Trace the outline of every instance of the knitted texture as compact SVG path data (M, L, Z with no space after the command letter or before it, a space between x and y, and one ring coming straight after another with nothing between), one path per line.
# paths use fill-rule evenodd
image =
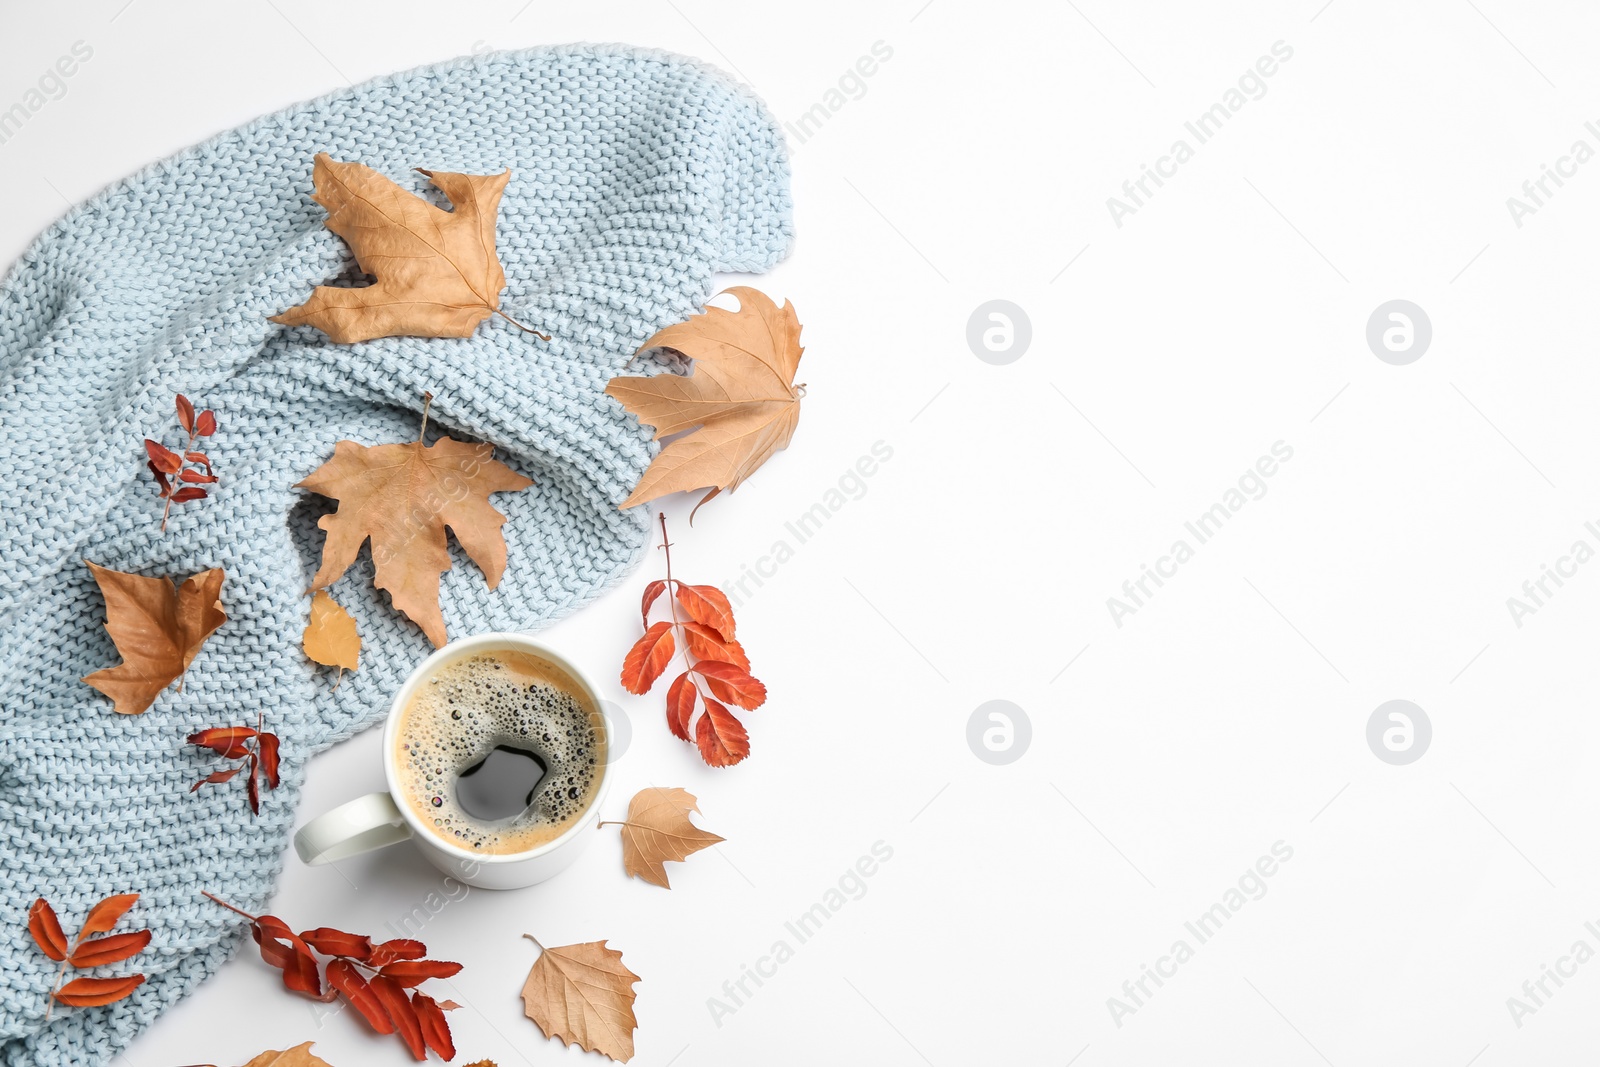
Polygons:
M0 588L0 1063L99 1064L220 965L239 943L236 918L200 897L202 887L255 912L271 897L309 756L381 718L402 679L431 646L373 587L366 553L332 591L360 624L362 667L338 687L299 650L328 501L291 488L346 439L372 444L415 439L424 391L434 393L429 431L494 443L497 458L535 480L533 488L490 498L507 516L508 571L495 592L455 545L440 596L450 635L540 627L587 601L641 557L651 533L645 509L617 510L655 451L647 434L601 391L645 337L703 306L715 271L765 271L785 256L791 237L788 167L778 127L753 95L692 60L622 47L572 46L475 57L382 78L267 117L150 167L70 212L30 248L0 286L0 480L8 500ZM274 326L266 318L303 301L316 284L359 277L349 252L310 197L314 154L358 161L444 206L414 167L470 173L513 172L497 223L507 314L554 337L545 344L495 316L468 339L396 338L338 347L312 329ZM213 565L225 568L225 622L200 652L180 692L170 687L143 716L122 716L79 678L118 661L85 559L123 571L181 579ZM153 930L150 949L106 974L142 970L149 979L131 998L107 1007L44 1009L57 971L24 932L30 902L47 895L71 935L94 900L117 891L143 894L125 925ZM206 447L222 480L209 500L175 506L165 535L141 439L175 440L174 393L216 410L222 427ZM283 782L252 819L240 780L190 793L190 785L221 762L183 740L202 727L256 722L283 740Z

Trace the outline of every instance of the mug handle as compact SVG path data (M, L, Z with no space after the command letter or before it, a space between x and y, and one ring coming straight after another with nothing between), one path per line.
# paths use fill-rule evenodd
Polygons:
M294 845L302 861L309 865L320 865L384 847L411 838L411 829L388 792L375 792L355 799L328 811L305 824L295 835Z

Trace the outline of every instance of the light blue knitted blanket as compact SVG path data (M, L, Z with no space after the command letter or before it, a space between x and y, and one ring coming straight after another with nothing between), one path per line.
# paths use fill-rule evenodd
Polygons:
M218 967L238 945L231 916L199 897L202 887L253 911L268 900L280 866L308 756L378 720L403 677L431 646L356 566L334 589L363 632L362 668L338 688L299 651L326 501L291 489L345 438L368 444L414 439L425 390L438 432L493 442L499 458L534 480L533 488L492 499L507 516L508 569L496 592L459 550L441 588L449 633L538 628L589 600L639 558L650 537L647 514L616 510L654 453L647 434L601 391L644 337L702 306L714 271L765 271L785 256L791 235L788 169L780 131L755 96L692 60L622 47L571 46L474 57L376 80L255 121L121 181L49 228L0 284L0 474L6 530L0 570L0 1062L11 1065L104 1063L148 1023ZM267 323L329 279L357 277L351 256L310 197L313 155L360 161L441 204L415 167L470 173L513 172L497 225L507 314L554 337L544 344L496 316L468 340L389 339L338 347L313 330ZM80 677L118 661L85 559L120 570L179 578L223 566L226 621L199 653L181 694L169 688L143 716L122 716ZM143 894L125 925L153 930L152 947L111 973L142 969L150 978L131 998L107 1007L45 1009L56 971L25 933L29 903L47 895L71 935L94 900L118 891ZM207 448L222 480L211 499L177 506L165 535L141 439L175 439L174 393L216 410L222 426ZM189 786L220 763L184 741L196 729L258 720L283 739L283 783L251 818L240 779L191 794Z

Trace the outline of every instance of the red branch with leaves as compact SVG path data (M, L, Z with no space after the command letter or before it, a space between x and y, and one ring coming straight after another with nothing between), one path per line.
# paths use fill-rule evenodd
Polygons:
M37 898L29 910L28 929L39 948L51 959L61 963L45 1017L48 1022L55 1003L78 1007L98 1006L112 1003L128 996L145 980L142 974L104 978L77 977L63 985L62 980L68 968L88 969L120 962L141 952L152 938L149 930L109 934L123 915L137 903L140 894L120 894L103 899L90 910L77 936L69 943L53 908L44 897Z
M182 394L177 394L175 404L179 423L189 438L181 451L174 451L151 439L145 437L144 444L148 459L147 465L159 485L161 499L166 501L162 517L161 530L165 531L172 504L205 498L209 494L201 485L219 482L206 454L195 450L196 438L209 438L217 430L217 418L210 408L197 413L192 403Z
M690 585L673 577L665 514L660 516L667 577L650 582L642 596L641 613L645 632L626 655L620 678L625 690L640 695L647 693L665 670L675 651L681 651L685 669L669 686L666 699L669 730L683 741L695 741L706 764L716 767L733 766L749 756L748 732L727 705L748 709L758 708L766 699L766 687L751 675L749 658L736 638L732 607L724 593L713 585ZM670 589L671 621L649 622L652 605ZM703 711L696 721L696 709L703 706Z
M209 749L222 757L246 762L227 770L213 772L191 787L191 793L205 785L226 783L243 771L248 771L247 795L252 814L259 814L261 781L270 789L277 789L279 782L279 738L275 735L261 730L258 718L258 728L251 728L246 726L210 728L188 735L188 743Z
M429 1048L446 1061L456 1055L445 1011L456 1006L447 1000L444 1005L414 988L430 978L449 978L462 970L459 963L425 959L427 948L420 940L396 939L374 944L370 938L324 927L296 934L280 919L272 915L253 916L207 892L205 897L249 920L263 960L281 970L285 988L328 1004L342 996L378 1034L398 1033L416 1060L425 1060ZM320 973L317 953L330 958Z

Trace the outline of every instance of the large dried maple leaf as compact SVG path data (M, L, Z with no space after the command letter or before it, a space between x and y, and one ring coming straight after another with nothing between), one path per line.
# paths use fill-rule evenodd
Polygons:
M213 568L190 577L177 589L167 578L153 578L116 571L86 561L106 601L106 628L123 660L119 665L94 672L81 680L112 698L117 713L136 714L144 712L170 683L181 678L208 637L228 618L218 600L225 574L222 568Z
M639 419L654 428L656 440L683 434L662 448L621 508L627 508L674 492L712 487L700 506L724 490L733 491L774 453L786 447L797 425L804 387L792 384L803 350L799 342L801 327L791 303L779 308L764 293L745 286L725 290L740 302L737 312L709 305L704 313L656 332L639 349L669 348L695 360L692 374L612 378L605 391Z
M438 599L439 577L452 567L444 528L448 526L465 552L483 570L489 589L496 588L506 566L507 551L501 528L507 520L487 499L490 493L525 489L534 483L493 458L492 444L469 444L445 437L425 447L420 430L418 441L368 447L345 439L336 443L334 456L296 486L339 501L338 509L318 520L326 535L319 570L312 580L311 590L326 589L347 570L364 542L371 537L375 587L389 591L393 604L419 625L437 648L446 643L447 635Z
M637 793L631 800L626 820L621 823L625 873L662 887L671 889L664 865L665 861L682 861L697 851L723 841L722 837L694 826L689 817L689 812L698 812L696 798L684 789L675 787L664 789L651 787Z
M324 331L335 343L347 344L386 336L468 337L490 314L500 314L499 297L507 281L494 249L498 205L511 173L476 175L418 170L447 196L455 210L445 212L360 163L336 161L321 152L315 158L313 199L327 210L326 228L346 240L362 271L376 277L376 283L363 287L318 286L307 301L269 320L289 326L307 324Z
M526 1014L545 1034L590 1051L597 1051L619 1062L627 1062L635 1054L633 1033L638 1024L632 1008L636 995L631 986L640 979L622 963L622 954L602 941L542 949L527 978L522 993Z
M290 1049L282 1051L268 1050L261 1053L249 1061L244 1067L331 1067L328 1063L310 1051L314 1042L307 1041Z

